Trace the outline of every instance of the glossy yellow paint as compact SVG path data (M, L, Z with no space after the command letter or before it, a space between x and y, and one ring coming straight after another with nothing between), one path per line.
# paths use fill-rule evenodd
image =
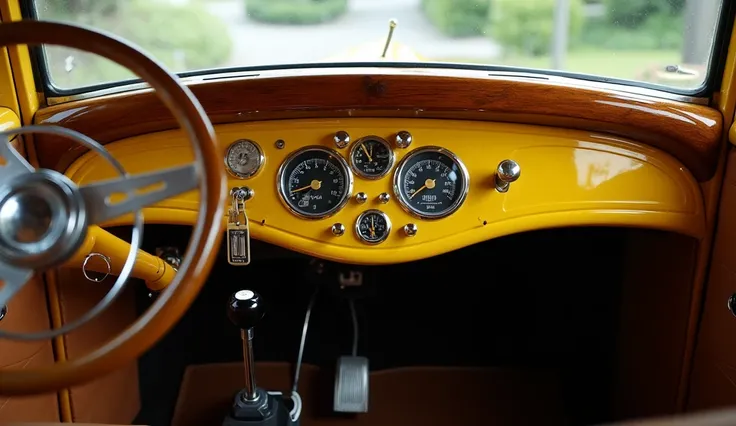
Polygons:
M87 255L94 252L103 254L111 259L110 272L115 275L119 275L130 250L130 244L114 235L96 226L90 226L84 242L75 255L65 263L65 267L81 268ZM150 290L161 290L170 284L177 272L160 258L139 249L131 275L136 278L143 279ZM108 272L106 263L98 257L92 257L88 263L88 270L104 273Z
M677 232L701 238L704 228L702 200L697 183L679 162L656 149L616 138L576 131L522 125L440 120L359 119L334 120L320 119L223 125L216 128L223 155L230 142L247 137L260 144L267 158L264 168L256 177L247 180L231 179L230 186L251 186L256 194L246 207L254 238L308 254L332 260L362 264L387 264L426 258L503 235L544 228L593 225L655 228ZM391 140L396 131L407 127L415 139L409 150L396 149L396 163L413 148L435 144L450 149L464 162L470 174L470 190L464 205L450 217L433 221L418 219L405 212L394 198L391 174L374 182L356 177L353 193L365 192L370 199L363 205L352 200L333 217L320 220L302 220L287 211L276 192L276 177L279 166L290 152L308 145L333 147L332 136L336 130L348 130L353 140L366 135L377 135ZM130 173L140 173L192 161L193 155L188 143L178 130L137 137L109 144L108 148ZM196 217L198 195L192 191L144 210L147 223L192 224ZM393 224L393 231L386 241L376 247L363 244L353 233L355 220L362 211L375 207L387 213ZM81 185L115 176L113 170L97 156L87 154L71 166L66 175ZM505 158L515 159L522 166L522 176L505 195L494 190L494 169ZM401 229L408 223L417 223L420 232L413 238L406 237ZM330 226L339 221L349 230L341 237L332 236ZM392 194L389 204L380 204L376 199L382 191ZM123 217L108 225L130 224L130 217ZM282 138L286 143L285 149L276 149L273 142ZM339 152L348 156L347 148Z
M18 116L14 111L9 108L4 107L0 107L0 131L4 131L20 127L20 120Z
M11 46L7 48L7 52L13 73L13 80L19 109L17 111L24 124L30 124L39 106L39 94L36 90L31 59L29 50L27 46ZM5 1L0 1L0 20L4 22L21 20L23 19L20 7L20 2L17 0L7 0Z

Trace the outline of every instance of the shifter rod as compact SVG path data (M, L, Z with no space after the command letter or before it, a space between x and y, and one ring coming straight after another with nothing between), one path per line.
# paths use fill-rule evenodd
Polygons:
M258 393L256 392L255 367L254 362L252 342L253 336L253 328L246 329L241 329L241 334L242 340L244 365L245 379L244 396L247 401L254 401L258 399Z
M255 367L252 342L253 338L253 329L256 325L263 317L265 313L265 307L259 295L253 291L249 290L240 290L233 294L229 299L227 313L229 319L237 326L241 329L243 356L245 379L245 387L242 396L245 402L256 402L259 398L259 393L257 389L255 377Z

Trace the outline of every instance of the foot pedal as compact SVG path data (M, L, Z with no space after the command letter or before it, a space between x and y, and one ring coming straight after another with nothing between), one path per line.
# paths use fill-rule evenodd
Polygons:
M337 366L333 409L337 412L356 413L364 413L368 411L369 386L369 361L367 357L353 356L343 356L338 359Z

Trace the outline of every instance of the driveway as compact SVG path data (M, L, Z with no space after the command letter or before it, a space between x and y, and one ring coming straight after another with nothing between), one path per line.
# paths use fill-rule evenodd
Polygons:
M394 35L394 40L412 49L421 56L430 60L443 60L460 58L491 61L498 56L500 50L497 44L484 37L454 39L444 36L431 25L420 9L420 0L350 0L348 12L337 20L324 24L302 26L266 24L253 21L246 16L243 0L223 0L206 2L209 11L220 17L229 28L233 44L233 54L227 66L240 66L314 62L321 61L367 43L373 43L377 46L376 59L380 56L382 44L387 36L389 19L397 19L399 24Z

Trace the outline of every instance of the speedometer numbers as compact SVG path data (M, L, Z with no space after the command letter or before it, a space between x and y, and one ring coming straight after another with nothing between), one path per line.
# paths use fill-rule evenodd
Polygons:
M331 216L341 209L347 202L351 196L353 184L353 177L347 162L336 152L327 148L314 146L304 148L294 152L284 161L279 170L277 179L279 193L284 204L297 216L310 219L319 219Z
M411 214L424 219L438 219L448 216L457 210L462 204L467 196L469 185L469 176L467 170L461 160L450 151L439 147L423 147L415 150L408 154L398 166L394 176L394 190L401 206Z

